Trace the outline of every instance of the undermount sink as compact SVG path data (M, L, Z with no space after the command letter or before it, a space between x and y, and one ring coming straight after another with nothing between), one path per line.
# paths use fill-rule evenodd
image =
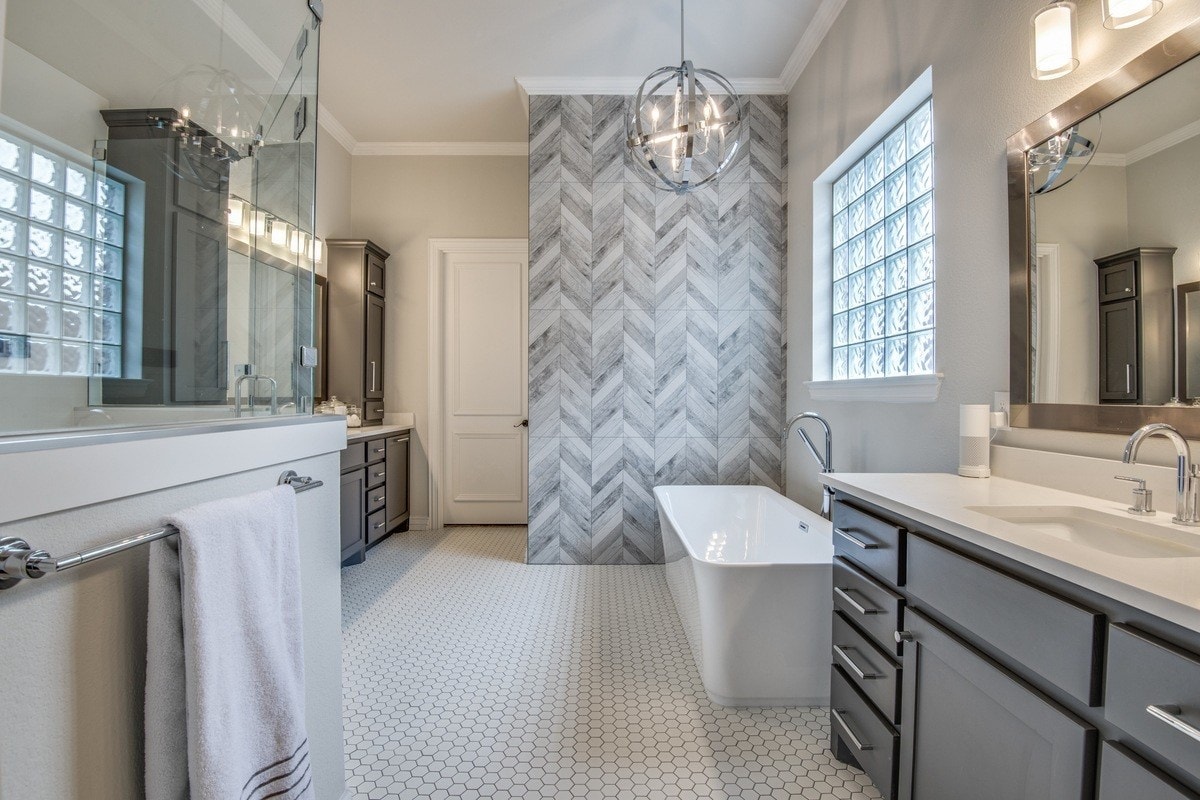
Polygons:
M1200 557L1200 528L1195 532L1158 525L1078 506L1037 506L992 505L988 506L968 506L969 510L1062 540L1125 558L1167 558Z

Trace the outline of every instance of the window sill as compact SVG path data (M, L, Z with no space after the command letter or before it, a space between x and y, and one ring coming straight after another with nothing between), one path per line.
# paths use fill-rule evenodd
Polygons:
M805 382L812 399L818 401L846 401L904 403L931 403L937 400L943 375L939 374L870 379L814 381Z

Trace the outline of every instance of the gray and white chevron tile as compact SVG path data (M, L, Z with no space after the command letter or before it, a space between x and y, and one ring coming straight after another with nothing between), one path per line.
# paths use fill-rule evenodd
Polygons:
M621 563L624 533L624 495L625 479L623 438L598 438L592 440L591 491L591 563L615 564Z
M563 182L561 195L560 266L559 278L562 306L577 309L589 309L592 304L592 193L590 183Z
M655 436L670 438L685 437L687 432L687 310L683 308L658 309L655 316Z
M560 530L561 464L559 438L531 439L529 447L529 538L527 557L528 563L552 564L561 562Z
M624 183L623 257L624 301L625 308L654 309L656 301L656 211L654 189L642 181Z
M591 472L592 452L590 440L565 437L560 440L560 477L559 488L561 513L559 528L559 541L562 563L584 564L591 563L591 524L592 490Z
M598 309L621 308L624 302L625 289L624 284L624 231L625 211L624 184L619 183L592 184L592 218L591 239L592 249L591 266L592 307Z
M656 196L655 217L656 238L655 267L655 305L656 309L681 308L687 305L687 268L688 264L687 243L688 234L687 197L659 191Z
M718 437L735 440L750 436L750 344L749 312L746 308L719 311L718 356Z
M619 309L594 309L592 316L592 373L591 434L592 438L616 438L624 435L624 311Z
M558 437L561 433L561 374L560 365L561 343L561 309L532 309L529 314L529 353L528 360L529 380L528 395L530 428L529 432L530 438Z
M530 279L529 300L531 309L559 308L561 300L560 268L561 252L562 206L561 184L557 182L530 184Z
M622 96L599 95L591 97L592 113L592 131L591 135L592 171L591 179L594 184L624 182L624 161L626 146L625 119L625 111L627 100Z
M561 107L563 98L557 96L540 95L530 97L529 118L530 144L530 184L553 182L557 183L562 181Z
M561 97L561 141L562 181L566 182L590 185L592 181L592 100L590 96L570 95Z
M716 313L701 308L688 308L686 313L686 436L691 437L702 437L715 439L717 434L718 332Z
M623 371L622 375L624 436L651 439L655 436L655 349L656 345L654 312L639 308L626 308L623 313Z
M633 564L662 562L661 538L658 533L658 522L657 511L653 495L655 457L653 439L640 437L625 437L624 444L623 469L624 487L623 492L622 563Z

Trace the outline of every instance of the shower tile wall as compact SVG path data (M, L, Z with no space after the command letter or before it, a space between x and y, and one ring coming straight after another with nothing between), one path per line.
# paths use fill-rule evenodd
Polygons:
M786 98L756 95L745 100L750 129L749 146L719 183L682 196L649 187L626 161L624 117L631 98L616 96L533 96L530 103L530 515L528 559L531 563L651 563L663 560L652 488L658 484L758 484L779 488L779 435L784 407L784 268L786 205Z

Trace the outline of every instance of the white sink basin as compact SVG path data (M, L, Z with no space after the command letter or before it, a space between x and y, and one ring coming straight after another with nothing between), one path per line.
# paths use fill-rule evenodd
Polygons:
M967 506L969 510L1062 540L1125 558L1177 558L1200 557L1200 528L1194 532L1146 522L1130 516L1126 517L1077 506L1037 506L992 505L988 506Z

